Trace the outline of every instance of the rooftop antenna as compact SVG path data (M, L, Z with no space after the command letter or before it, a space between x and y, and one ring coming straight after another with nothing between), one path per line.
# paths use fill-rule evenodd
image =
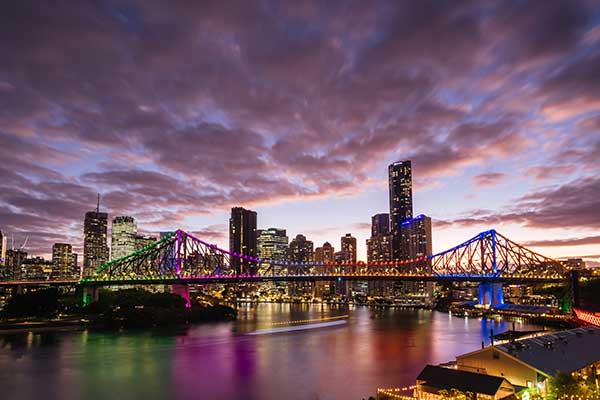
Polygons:
M98 193L97 196L97 207L96 212L99 213L100 201L100 193Z

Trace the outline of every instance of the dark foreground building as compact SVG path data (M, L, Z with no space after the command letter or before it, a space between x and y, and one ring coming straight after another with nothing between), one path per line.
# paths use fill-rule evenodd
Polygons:
M240 207L235 207L231 209L231 216L229 222L229 242L230 252L243 255L250 257L257 257L257 238L256 234L257 222L257 212ZM232 257L231 265L238 274L245 273L256 273L256 263L251 261L243 261L236 257Z

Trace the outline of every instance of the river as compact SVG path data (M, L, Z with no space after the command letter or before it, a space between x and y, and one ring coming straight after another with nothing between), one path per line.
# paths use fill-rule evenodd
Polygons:
M451 360L457 355L480 348L482 339L489 343L489 329L497 333L511 328L511 323L505 321L456 318L445 313L409 309L353 308L318 305L261 304L241 306L238 320L234 322L197 325L175 331L113 333L88 331L32 333L0 337L0 399L237 399L241 400L290 399L336 399L359 400L375 394L377 387L398 387L413 384L416 376L427 363L439 363ZM312 320L342 315L349 315L345 324L322 328L283 333L252 335L248 333L287 326L287 321ZM517 329L535 329L539 326L518 322Z

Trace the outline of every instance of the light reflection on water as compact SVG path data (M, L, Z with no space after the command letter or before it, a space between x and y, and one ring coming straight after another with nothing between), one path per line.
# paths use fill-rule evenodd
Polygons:
M447 314L422 310L353 308L317 305L260 304L241 307L238 322L195 325L185 330L115 334L107 332L55 332L0 337L0 397L10 399L44 398L49 399L156 398L193 399L362 399L374 394L377 387L397 387L412 383L425 364L453 360L456 355L480 348L482 339L489 344L490 329L498 333L510 328L510 322L491 320L454 318ZM281 325L282 322L340 316L349 314L346 325L286 333L251 336L246 333ZM518 324L518 329L536 329L536 325Z

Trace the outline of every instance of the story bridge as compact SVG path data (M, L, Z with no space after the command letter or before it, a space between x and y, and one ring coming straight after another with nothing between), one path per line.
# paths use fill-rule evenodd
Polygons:
M501 302L501 283L538 283L567 281L568 277L567 270L561 262L542 255L517 244L494 230L485 231L454 247L439 253L402 261L352 262L294 262L263 259L233 252L220 248L182 230L177 230L133 253L102 265L93 275L77 280L45 281L3 281L0 285L65 285L74 284L93 289L104 286L141 285L175 285L187 291L187 285L194 284L227 283L244 283L274 281L397 281L480 282L480 291L491 298L491 303Z

